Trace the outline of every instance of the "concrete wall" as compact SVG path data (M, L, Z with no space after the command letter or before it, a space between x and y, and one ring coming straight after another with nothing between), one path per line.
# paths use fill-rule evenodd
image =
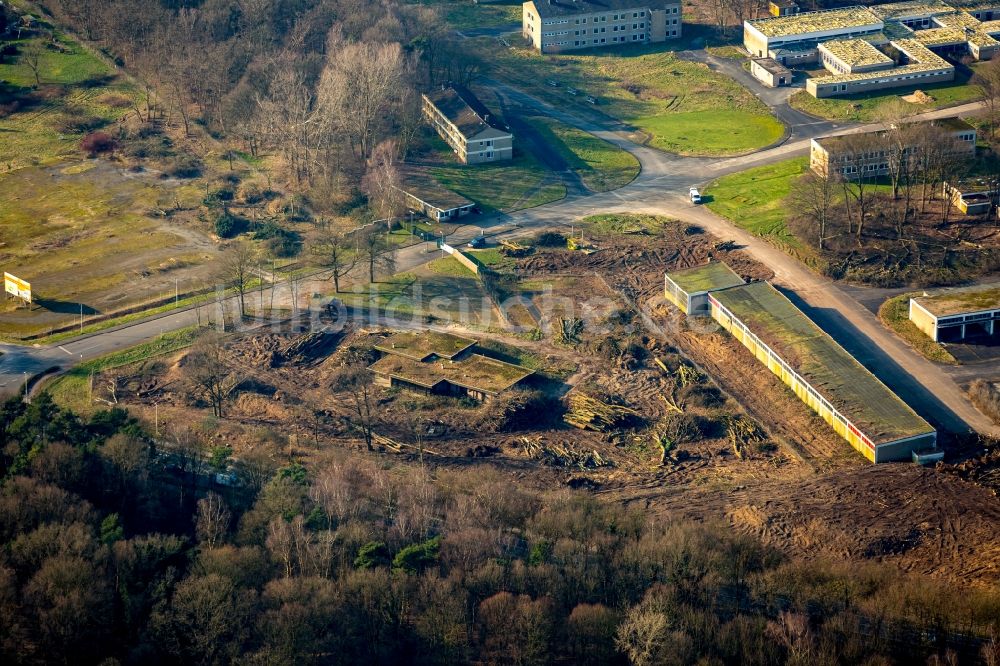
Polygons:
M935 341L938 339L938 331L935 317L928 312L911 298L909 302L909 318L919 330Z

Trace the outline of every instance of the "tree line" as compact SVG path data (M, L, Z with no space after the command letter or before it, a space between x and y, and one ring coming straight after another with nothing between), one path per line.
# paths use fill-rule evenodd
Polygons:
M242 482L219 487L183 453L197 442L154 442L124 410L101 412L86 421L58 407L43 393L29 405L15 399L0 405L0 657L5 663L144 664L302 663L681 664L785 664L997 662L1000 597L994 589L960 590L872 565L796 561L726 526L659 519L577 490L541 491L516 483L489 463L437 467L349 451L331 452L309 466L257 453L236 466Z

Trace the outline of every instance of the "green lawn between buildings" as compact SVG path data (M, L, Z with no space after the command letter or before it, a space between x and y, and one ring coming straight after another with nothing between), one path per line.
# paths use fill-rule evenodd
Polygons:
M520 152L512 161L478 165L428 166L428 172L443 186L475 202L482 208L489 210L509 211L532 207L558 200L566 196L565 187L532 156Z
M640 168L638 160L626 151L585 131L569 126L551 118L535 116L526 119L539 133L548 146L555 150L574 172L578 174L586 188L596 192L603 192L619 188L629 183L638 175Z
M633 126L639 140L646 140L654 147L681 154L717 156L741 154L768 146L783 137L784 128L761 101L734 80L711 70L705 65L680 59L667 45L631 46L602 51L544 56L527 47L518 35L509 38L514 48L504 48L491 39L470 40L492 64L496 77L509 82L559 107L576 107L582 112L599 111ZM598 99L599 104L595 106L585 101L588 94ZM576 95L568 94L568 87L580 92ZM557 87L547 85L549 81L559 82Z
M708 200L706 204L712 211L732 221L739 227L759 236L774 240L779 244L798 249L802 247L802 242L791 233L786 226L787 210L784 203L790 192L793 182L808 170L808 158L801 157L724 176L708 185L703 193Z

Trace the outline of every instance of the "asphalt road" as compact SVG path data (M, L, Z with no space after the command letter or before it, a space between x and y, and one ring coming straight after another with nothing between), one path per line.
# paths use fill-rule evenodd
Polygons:
M638 212L663 215L699 225L715 236L739 243L750 255L775 271L774 284L922 415L936 425L954 431L974 430L1000 436L1000 430L970 404L950 374L944 369L926 360L882 326L869 309L828 279L818 275L772 245L736 227L704 207L691 205L686 196L688 186L700 186L722 175L808 153L811 137L866 130L877 126L842 127L798 113L787 106L788 89L775 91L761 87L744 72L702 52L685 55L706 62L738 79L763 100L786 124L788 131L779 144L759 152L735 158L685 158L635 144L628 137L630 128L621 123L596 117L583 118L567 110L551 106L505 84L492 82L498 93L512 103L533 108L617 144L637 157L643 170L631 184L611 192L596 194L573 194L558 202L490 219L477 220L449 235L448 242L456 246L485 231L498 236L515 236L548 228L557 229L571 225L576 219L600 212ZM198 319L194 310L184 310L64 343L57 347L30 348L0 345L0 391L13 392L23 385L24 377L58 364L61 368L137 344L164 332L192 325ZM397 270L408 270L429 260L427 243L400 250L397 257ZM923 119L956 116L977 110L977 103L924 114ZM278 302L288 296L276 294Z

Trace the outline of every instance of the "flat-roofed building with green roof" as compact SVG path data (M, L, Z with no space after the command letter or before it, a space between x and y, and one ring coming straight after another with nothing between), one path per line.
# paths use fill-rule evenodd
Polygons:
M369 367L377 384L388 387L397 387L441 395L462 396L483 400L513 388L534 374L530 369L475 353L476 340L444 332L427 330L400 332L373 346L384 355Z
M710 308L707 295L711 291L744 284L745 280L723 262L711 262L704 265L671 272L665 275L665 297L688 316L710 316Z
M1000 283L974 287L942 290L936 293L910 299L909 310L909 319L923 332L936 341L956 341L965 340L970 337L992 337L1000 334Z
M857 450L874 463L911 459L915 452L936 449L936 431L869 371L776 289L765 281L711 292L708 296L712 317L738 340Z

